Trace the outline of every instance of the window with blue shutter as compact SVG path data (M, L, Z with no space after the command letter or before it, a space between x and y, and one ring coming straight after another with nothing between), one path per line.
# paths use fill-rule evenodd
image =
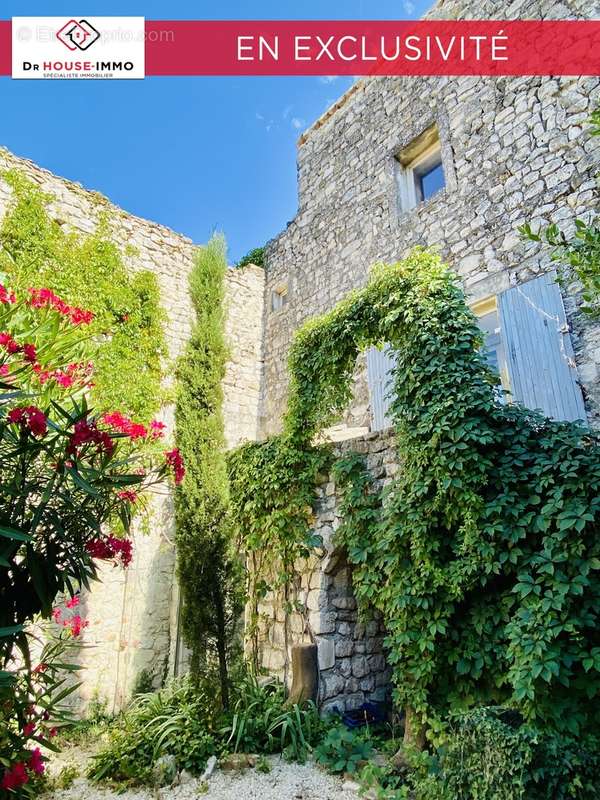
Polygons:
M391 388L392 373L396 360L391 356L389 344L380 349L373 347L367 351L367 368L370 398L371 431L376 431L385 429L390 427L392 423L389 413L391 402L389 395Z
M502 338L504 342L512 401L533 409L541 409L546 416L559 420L587 420L581 389L578 380L572 345L562 299L555 273L548 274L508 290L498 296Z
M489 363L499 373L501 387L509 391L508 400L532 409L540 409L546 416L559 420L586 420L585 406L579 382L563 303L555 273L549 273L541 277L512 288L499 295L476 303L473 307L485 336L485 352ZM376 431L390 427L391 381L394 360L387 345L381 350L372 347L367 353L367 361L371 414L371 430Z

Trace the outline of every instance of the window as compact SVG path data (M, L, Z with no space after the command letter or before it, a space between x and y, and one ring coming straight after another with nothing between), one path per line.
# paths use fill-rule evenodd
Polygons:
M485 336L485 356L499 378L498 395L505 402L515 402L531 409L540 409L546 416L558 420L586 420L586 413L563 304L555 273L550 273L491 297L473 303L472 309ZM367 359L372 431L388 428L391 423L389 411L393 398L389 396L392 389L391 376L395 362L387 346L380 350L372 347L367 354Z
M283 309L287 305L288 299L288 294L286 286L279 286L274 289L271 294L271 310L275 312Z
M441 152L441 146L437 126L432 126L397 155L397 176L400 206L403 211L407 211L428 200L445 186L445 178Z
M499 377L498 389L510 391L510 385L504 340L503 341L497 298L493 296L479 301L470 306L478 319L479 326L484 334L485 340L485 356L490 366ZM499 390L498 395L499 399L503 399L507 396Z

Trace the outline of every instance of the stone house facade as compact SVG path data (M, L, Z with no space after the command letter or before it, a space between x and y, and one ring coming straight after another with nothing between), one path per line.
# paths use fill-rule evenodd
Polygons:
M438 248L445 261L458 273L486 334L489 357L498 367L514 399L561 419L587 418L593 426L600 422L600 326L579 313L580 298L557 287L547 249L521 238L517 228L528 221L534 227L554 222L569 233L576 218L588 219L596 207L600 149L585 123L600 100L600 81L596 78L379 77L357 81L298 141L298 213L283 232L268 244L266 256L264 363L260 417L261 437L280 431L287 390L287 353L295 330L310 317L328 310L350 290L365 284L372 263L399 260L416 245ZM351 708L367 700L384 700L389 687L380 627L375 619L367 630L358 618L347 563L335 546L334 535L340 520L335 485L330 478L319 488L315 530L323 535L328 551L321 564L308 564L301 586L309 620L296 617L287 622L291 635L284 637L283 617L277 597L265 600L262 656L265 667L283 674L289 661L285 645L313 640L318 643L321 680L320 699L324 707ZM357 360L353 405L330 433L339 448L363 452L375 479L385 483L398 467L386 419L385 374L390 365L385 353L370 351ZM428 15L432 18L589 18L598 14L598 5L588 0L520 0L501 6L493 1L440 0Z
M600 327L580 314L580 298L557 287L547 251L519 237L518 225L557 223L569 232L577 217L587 219L596 209L596 176L600 171L600 149L585 125L591 111L600 101L600 78L375 78L357 81L298 141L298 213L283 232L267 245L265 270L252 266L227 274L227 333L231 355L224 383L225 434L229 448L280 431L287 393L287 353L294 333L308 318L328 310L350 290L364 285L373 262L399 260L416 245L435 247L458 274L486 333L489 354L516 400L543 407L550 415L567 419L585 415L593 426L600 421ZM127 572L105 568L101 581L83 601L83 613L91 620L82 657L85 671L79 698L84 705L97 695L113 711L122 706L142 672L150 673L156 685L182 668L182 649L178 631L179 600L174 572L172 497L157 496L152 532L136 540L136 558ZM270 597L262 604L261 661L267 670L287 677L290 645L313 640L318 644L321 707L355 708L366 700L384 700L390 691L380 621L359 619L348 563L334 542L341 515L334 480L324 475L315 509L315 528L326 544L326 556L307 565L299 589L306 613L285 619L278 597ZM108 211L116 244L134 244L137 255L125 257L131 269L150 269L157 275L168 320L166 330L170 363L182 352L193 318L186 284L195 250L191 241L169 229L131 215L98 195L1 150L0 169L19 168L54 197L50 212L67 227L84 233L93 231L100 211ZM363 452L376 483L385 484L399 468L386 418L385 377L389 364L385 353L370 351L357 359L354 402L330 434L340 451ZM600 11L594 0L515 0L500 8L495 0L440 0L428 15L433 18L590 18ZM0 219L10 202L10 189L0 178ZM172 433L173 408L164 409L164 419Z

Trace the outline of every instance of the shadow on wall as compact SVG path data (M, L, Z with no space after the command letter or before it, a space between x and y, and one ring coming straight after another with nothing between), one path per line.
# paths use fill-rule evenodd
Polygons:
M358 708L366 701L388 701L391 694L391 670L387 665L383 644L385 630L379 616L376 612L362 618L358 610L352 584L352 568L343 549L336 549L324 560L319 596L319 628L322 632L315 637L318 645L320 674L319 704L322 711L326 713L336 708L340 711Z
M77 659L71 659L84 668L68 679L83 683L69 699L69 706L82 716L91 711L94 704L99 703L108 714L116 713L128 703L136 690L156 688L164 682L168 669L173 611L175 577L174 518L172 494L166 494L166 487L159 487L161 494L153 498L149 533L143 533L137 524L134 539L134 557L130 566L124 570L119 566L103 565L91 592L82 592L81 603L77 610L89 624L84 633L84 644Z

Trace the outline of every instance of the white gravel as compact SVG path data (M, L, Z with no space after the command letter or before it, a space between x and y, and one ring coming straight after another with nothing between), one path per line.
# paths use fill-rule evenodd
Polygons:
M210 800L357 800L357 792L348 784L344 784L342 780L326 773L313 764L300 765L286 763L276 756L270 758L271 772L265 774L250 768L241 773L224 773L217 769L204 787L197 779L176 787L157 789L133 789L120 794L93 784L82 778L77 778L69 789L57 791L46 797L50 800L190 800L204 797Z

